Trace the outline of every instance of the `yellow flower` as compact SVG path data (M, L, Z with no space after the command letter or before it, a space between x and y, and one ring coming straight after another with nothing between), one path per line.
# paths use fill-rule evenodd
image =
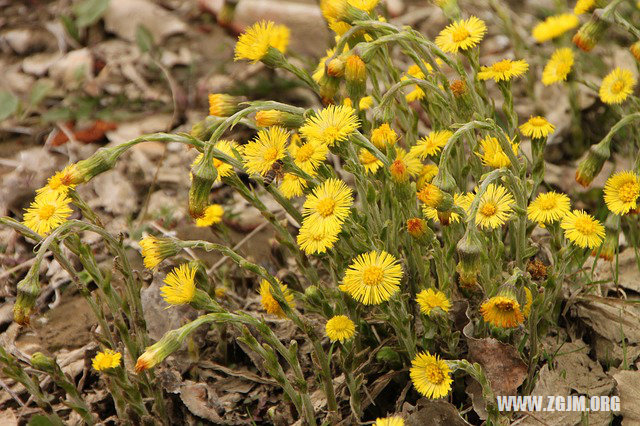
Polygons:
M248 28L244 33L239 36L235 49L235 60L247 59L255 63L266 56L270 47L277 49L283 54L286 53L290 35L290 31L285 25L277 25L270 21L260 21Z
M565 237L575 244L582 248L597 248L601 243L605 234L604 226L590 215L581 210L575 210L566 214L561 222L561 226L564 230Z
M439 308L445 312L449 311L451 307L451 303L443 292L430 289L425 290L417 294L416 301L420 307L420 311L426 315L430 315L435 308Z
M450 138L454 135L450 130L441 130L439 131L433 131L426 136L422 138L411 148L410 152L423 160L428 156L434 156L438 154L443 147L445 147Z
M326 230L322 231L312 229L307 222L300 229L297 238L297 242L301 249L308 255L325 253L329 249L333 247L338 238L337 237L340 231L340 229L329 231Z
M80 176L75 163L67 166L62 170L56 173L48 179L47 183L44 187L37 190L37 194L50 191L66 194L68 190L74 188L80 180Z
M390 166L390 173L393 180L399 183L405 182L410 178L418 176L422 168L422 164L418 158L412 153L407 153L403 148L396 148L396 158Z
M214 158L213 160L213 164L216 169L218 174L216 180L216 182L220 181L222 177L227 177L233 173L233 166L221 160ZM233 158L234 156L233 149L237 149L237 145L235 141L224 140L220 140L214 144L214 148ZM200 153L194 160L191 165L191 169L192 168L201 161L204 154Z
M631 209L636 209L638 196L640 195L640 179L636 173L629 171L621 171L610 177L606 182L604 189L604 199L610 211L618 215L622 215L627 214Z
M390 416L392 417L381 418L377 418L375 424L372 426L403 426L405 425L404 421L401 417L397 416Z
M487 30L485 23L473 15L468 20L459 20L451 24L441 31L435 41L437 46L445 52L452 53L456 53L460 50L467 50L477 45L482 39Z
M372 131L371 142L377 147L381 149L385 148L386 144L394 145L398 139L397 133L386 123L384 123L377 128Z
M144 265L147 269L152 269L165 259L175 255L180 251L180 248L172 238L159 238L149 235L140 240L139 244L142 250Z
M435 185L427 182L417 194L418 199L424 203L428 206L432 208L437 208L440 204L443 199L443 194L441 190Z
M374 100L372 96L364 96L359 102L359 106L360 110L367 110L373 106L373 104Z
M54 229L66 222L68 218L73 212L69 205L72 201L67 196L65 192L47 191L37 195L34 200L26 210L23 219L23 224L39 235L45 235Z
M172 305L181 305L190 303L193 299L196 291L195 279L196 269L192 267L187 263L184 263L175 268L166 276L164 281L165 285L160 288L162 298L168 303Z
M530 203L527 209L527 214L529 219L540 224L549 224L563 218L570 210L570 198L566 195L551 191L549 192L538 195L536 199Z
M356 8L364 11L369 12L375 8L379 2L379 0L348 0L349 4Z
M332 342L338 341L343 342L350 339L354 336L355 332L355 325L353 321L344 315L337 315L328 320L325 327L326 334Z
M528 70L529 66L525 60L518 60L514 61L507 59L495 63L488 67L482 66L478 74L478 78L481 80L485 80L492 79L497 82L502 81L509 81L514 77L518 77L524 74Z
M427 226L426 222L420 218L415 217L407 220L407 231L412 237L417 238L421 236L425 233Z
M320 60L317 67L312 75L312 79L317 83L320 83L325 75L325 65L328 60L333 57L334 53L335 53L335 49L330 49L326 51L326 55L322 58Z
M422 189L426 183L430 183L433 179L438 173L438 166L434 164L425 164L422 168L419 175L416 186L418 190Z
M519 302L512 295L504 293L506 294L493 297L488 300L481 305L480 312L482 314L484 321L496 327L507 328L513 328L523 323L524 319L523 313L521 311Z
M624 101L627 97L633 93L633 88L636 83L636 79L629 70L623 69L617 67L603 79L599 92L600 99L607 104L618 104Z
M224 214L224 209L221 205L217 204L212 204L206 208L203 216L196 219L196 227L208 227L217 223L221 222L222 218Z
M420 86L416 85L412 87L412 91L405 96L407 102L411 102L422 99L427 95ZM407 71L407 75L412 77L416 79L425 79L426 77L421 68L416 64L411 65ZM423 61L425 68L431 73L433 69L431 65ZM407 80L409 78L406 76L402 76L401 81Z
M523 135L535 139L545 138L555 130L555 126L548 122L544 117L538 116L531 116L528 121L519 127L519 128Z
M341 228L343 222L350 215L350 208L353 203L352 191L343 181L332 178L325 181L313 190L312 194L308 196L303 206L304 223L308 224L311 231L319 233L337 234Z
M487 228L494 229L502 225L508 220L511 213L514 202L513 196L502 186L493 184L489 184L486 190L481 197L475 219L478 226L482 228Z
M577 16L573 14L566 13L564 14L556 15L547 17L544 21L537 24L532 31L532 35L535 40L540 43L559 37L567 31L579 26L579 20Z
M484 165L494 168L500 168L509 166L511 164L508 156L503 151L497 138L491 136L487 136L480 142L483 152L482 154L476 153L481 159ZM517 155L519 145L512 142L510 142L514 154Z
M270 314L275 315L281 318L287 317L279 304L273 296L271 290L271 286L268 280L262 279L260 286L261 303L266 312ZM288 286L283 284L278 281L286 302L289 307L293 308L295 307L294 300L294 296L288 288Z
M285 173L279 187L279 189L286 198L289 199L295 197L301 196L305 187L307 186L306 180L298 176L291 173Z
M326 159L329 149L327 145L312 140L301 145L291 145L289 149L290 154L294 161L295 165L305 172L311 175L314 175L316 170L322 162Z
M574 56L573 51L569 48L560 48L555 50L550 59L545 66L542 75L542 83L546 86L550 85L554 83L566 81L568 76L572 69L574 62Z
M451 370L445 361L427 352L418 353L412 361L412 365L410 369L410 377L413 384L420 394L431 399L437 399L446 396L451 389L451 385L453 381L450 376Z
M399 285L403 274L401 266L392 255L384 251L374 251L362 254L355 258L347 270L343 282L340 286L340 290L349 294L356 300L366 305L375 304L379 304L390 299L395 293L399 291Z
M246 169L251 174L259 174L263 176L269 172L276 161L280 160L285 157L288 137L288 132L280 127L274 126L267 129L259 131L255 139L244 146L243 155Z
M306 120L305 124L299 130L302 135L309 141L316 141L331 146L337 142L341 142L347 140L351 134L357 130L359 125L359 121L355 114L354 108L344 105L340 106L330 105Z
M242 102L242 98L233 96L226 94L208 94L209 108L209 115L217 117L228 117L234 114L240 110L239 104Z
M596 6L596 0L578 0L574 8L574 14L578 15L587 13L592 11Z
M92 363L93 368L98 371L103 371L109 369L118 367L120 364L122 354L114 351L110 349L105 350L97 353L95 357L93 358Z
M379 168L383 165L383 162L365 148L361 148L359 152L359 158L360 162L363 166L368 174L369 173L375 174Z

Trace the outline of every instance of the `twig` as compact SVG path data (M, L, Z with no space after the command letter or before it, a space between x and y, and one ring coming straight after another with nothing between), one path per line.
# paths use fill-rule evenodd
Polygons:
M0 387L1 387L7 391L10 396L22 407L25 407L25 405L16 393L11 390L7 384L1 379L0 380Z

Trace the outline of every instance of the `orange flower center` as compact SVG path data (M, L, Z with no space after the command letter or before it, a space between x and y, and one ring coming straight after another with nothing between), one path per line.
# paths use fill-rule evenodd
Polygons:
M278 149L274 147L269 147L264 153L264 160L270 162L276 161L278 159L278 155L279 153Z
M314 148L311 144L307 143L302 146L298 149L296 153L295 158L297 162L305 162L309 160L313 154L314 152Z
M628 203L635 201L638 196L639 189L639 185L634 182L627 182L619 188L619 197L623 202Z
M505 312L513 312L515 309L514 303L510 301L500 301L495 304L495 307L499 310Z
M382 282L384 273L380 267L373 265L371 265L366 267L363 271L363 276L362 278L365 285L370 286L377 286Z
M325 140L332 141L338 140L337 139L339 135L339 129L335 126L330 126L325 129L323 133Z
M510 61L508 60L503 60L492 65L492 70L496 72L505 72L510 70L512 65Z
M529 120L529 124L532 126L537 127L544 127L547 123L547 121L542 117L534 117Z
M483 216L488 217L492 216L497 212L497 208L495 204L491 202L489 202L484 204L480 210L480 212Z
M324 198L318 202L316 209L319 214L323 217L327 217L333 214L335 210L336 204L335 200L331 198Z
M425 374L428 381L433 384L439 385L445 380L445 376L441 369L435 364L430 364L425 367Z
M460 27L456 29L455 29L452 35L452 40L457 43L464 41L464 40L470 36L470 32L465 28L464 27Z
M614 94L618 94L623 91L623 90L625 86L624 81L620 80L616 80L611 87L611 92Z
M398 159L394 161L394 162L391 166L391 173L396 176L403 176L406 171L406 167L402 160Z
M551 197L540 198L539 206L541 210L551 210L557 207L557 203L555 198Z
M55 212L55 206L53 205L45 205L39 209L38 214L41 220L47 220L51 217L52 217Z
M576 230L580 233L584 235L590 235L594 233L596 228L594 221L587 217L578 217L575 221L574 226Z

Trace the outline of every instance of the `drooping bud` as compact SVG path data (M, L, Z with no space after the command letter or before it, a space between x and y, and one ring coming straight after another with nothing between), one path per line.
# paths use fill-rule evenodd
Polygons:
M208 200L211 189L217 178L217 171L213 164L213 160L205 152L200 161L194 164L191 171L192 175L192 180L189 195L189 213L195 220L205 215L205 211L209 204Z
M240 103L244 101L244 98L225 94L209 94L208 98L209 102L209 113L211 116L222 117L228 117L241 110Z
M582 25L578 31L574 36L572 40L575 45L585 52L589 52L600 40L608 28L609 24L603 19L602 19L600 10L596 10L592 15L589 21Z
M477 283L477 277L481 269L482 253L485 250L481 240L481 233L474 227L468 227L462 239L456 244L456 251L458 256L459 262L457 266L457 271L459 275L459 281L462 287L474 287Z
M153 269L164 260L175 255L180 252L181 249L174 238L161 238L149 235L140 240L139 244L141 248L144 264L147 269Z
M219 125L223 120L219 117L215 117L210 115L204 119L198 122L193 125L190 131L190 135L199 140L204 141L208 140Z
M16 301L14 305L14 321L21 325L28 325L30 321L30 316L33 310L37 298L40 294L39 271L40 263L37 263L32 266L27 274L19 283L17 287L18 292Z
M345 72L345 61L341 57L337 57L332 59L328 62L326 70L328 75L330 76L339 78L343 76Z
M180 348L182 344L180 329L175 329L168 332L156 343L146 348L144 353L139 356L135 365L135 372L139 373L154 367Z
M290 129L298 129L304 122L304 117L300 115L278 110L265 110L257 112L255 117L256 123L259 127L263 127L278 126Z
M54 371L56 366L56 361L52 358L47 356L40 352L35 352L31 357L30 362L33 367L39 370L50 372Z
M620 230L621 216L611 213L610 212L605 222L605 237L601 246L592 251L592 256L598 255L599 251L599 257L607 261L612 261L614 258L619 245L619 234Z
M364 96L366 89L366 81L367 77L366 70L366 66L363 60L357 55L351 55L346 58L345 73L345 77L347 88L349 95L353 100L358 99L358 100Z
M124 152L123 148L116 147L110 148L103 147L99 149L87 159L79 161L76 165L77 174L76 178L78 181L72 183L82 183L87 182L96 176L113 168L116 164L118 157Z
M630 46L630 50L632 54L637 61L640 61L640 41L637 41Z
M610 141L604 140L599 143L591 146L585 158L580 162L576 171L575 180L584 187L588 187L601 170L604 164L609 158L611 154L610 145Z

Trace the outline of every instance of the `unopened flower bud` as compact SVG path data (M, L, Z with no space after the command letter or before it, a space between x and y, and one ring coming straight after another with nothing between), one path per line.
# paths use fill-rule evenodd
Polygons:
M599 251L599 257L607 261L612 261L614 258L619 245L619 237L621 217L618 215L610 213L605 222L605 237L601 246L592 251L592 256L598 255Z
M339 78L343 76L345 71L345 63L343 59L339 57L331 59L328 63L326 70L328 75L333 77L337 77Z
M589 52L597 44L604 34L609 25L606 21L601 18L599 11L595 11L592 15L589 21L582 25L578 31L574 36L572 40L575 45L585 52Z
M135 365L135 372L139 373L154 367L180 348L184 339L181 338L181 329L175 329L168 332L156 343L146 348L144 353L139 356Z
M147 269L153 269L164 260L175 255L180 252L181 248L174 238L159 238L151 235L143 238L139 243L140 247L141 247L144 264Z
M228 117L241 110L240 103L244 101L245 98L233 96L226 94L209 94L208 98L209 102L209 113L211 116L222 117Z
M345 72L345 76L347 87L348 95L354 99L359 99L364 96L366 88L366 80L367 76L366 71L366 66L362 59L357 55L351 55L346 59Z
M588 187L601 170L604 164L609 158L611 154L610 147L610 143L607 141L603 141L599 143L591 146L586 156L579 164L576 173L575 180L584 187Z
M217 177L217 171L213 164L212 158L209 158L205 153L200 161L195 163L192 169L192 181L189 193L189 214L195 219L203 217L209 204L208 200L211 189Z
M39 370L45 371L49 372L54 370L56 366L56 361L52 358L47 356L40 352L35 352L31 357L30 362L33 367Z
M190 131L190 135L199 140L204 141L208 140L211 136L215 130L222 121L220 117L208 116L206 118L198 122L193 125Z
M304 117L300 115L277 110L264 110L257 112L255 117L256 123L259 127L263 127L278 126L290 129L296 129L303 125Z
M538 259L534 259L529 261L526 269L533 279L537 281L541 281L546 279L548 275L548 269L546 265L542 261Z
M466 81L459 79L453 81L450 85L450 89L455 97L459 97L466 93L467 89Z
M481 264L482 254L485 249L482 243L480 233L475 227L468 227L462 239L456 244L456 251L458 255L459 261L457 268L459 275L461 285L467 287L477 285L477 276L480 270Z
M427 225L423 219L415 217L416 218L411 218L407 220L407 230L410 235L415 238L418 238L424 235L426 231Z
M111 169L115 166L117 160L124 151L123 149L116 146L117 147L109 148L103 147L99 149L92 155L88 158L80 161L76 164L77 176L78 181L72 183L82 183L87 182L96 176Z
M630 50L632 54L637 61L640 61L640 41L637 41L630 46Z

